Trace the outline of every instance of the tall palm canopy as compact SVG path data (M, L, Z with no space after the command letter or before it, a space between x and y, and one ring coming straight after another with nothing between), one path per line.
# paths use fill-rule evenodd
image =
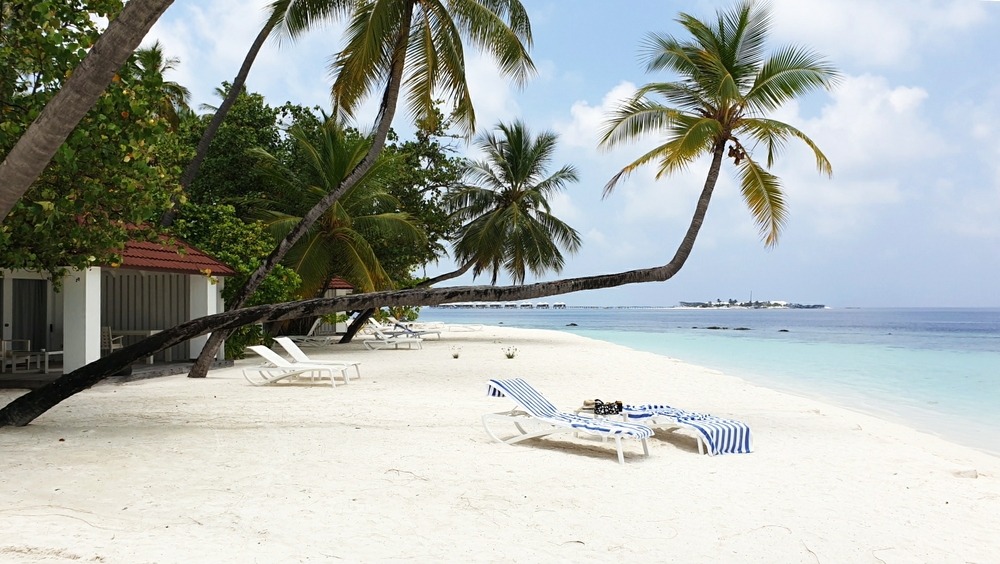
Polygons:
M417 245L423 241L424 236L421 230L406 213L378 213L380 209L398 209L400 203L384 190L379 178L388 161L384 158L378 160L362 179L337 200L291 249L282 261L298 273L303 281L300 291L305 298L316 297L333 276L343 277L362 293L392 288L392 281L380 264L365 235L372 233L398 236ZM305 169L294 173L280 169L275 158L263 150L254 151L261 158L261 170L280 190L275 198L255 201L255 218L263 220L278 240L301 221L301 216L341 182L365 155L372 139L347 130L337 120L327 119L316 137L312 139L304 129L292 127L289 131L306 157Z
M433 125L437 119L433 100L443 98L452 105L452 122L468 135L474 134L476 119L466 79L463 38L478 49L493 56L501 72L521 85L534 73L534 66L527 52L532 40L528 15L519 0L275 0L270 7L277 32L291 39L321 23L332 20L349 19L344 49L334 56L330 69L334 82L332 94L335 107L348 115L353 115L365 98L382 88L391 72L394 56L402 49L406 57L406 68L403 82L408 110L416 120Z
M521 121L507 125L497 124L497 133L489 132L478 137L477 144L486 154L485 160L470 163L466 172L467 184L447 196L453 219L461 224L454 242L455 259L461 264L473 263L474 277L489 270L494 285L500 271L507 271L515 284L523 284L528 271L539 277L549 270L560 272L564 263L561 247L572 253L577 251L581 242L578 232L551 214L548 198L564 189L567 184L578 181L577 171L571 166L565 166L546 177L558 137L552 132L543 132L535 138Z
M155 89L161 98L157 112L170 123L176 131L180 120L178 113L189 111L190 92L187 88L175 82L165 80L164 75L171 70L175 70L180 61L178 57L167 57L164 53L162 44L157 40L152 46L136 49L133 59L137 73L149 87Z
M829 161L812 140L793 126L764 116L786 102L819 88L831 88L840 77L836 70L812 50L799 46L785 46L766 56L764 49L771 23L767 6L752 0L739 3L734 9L717 12L715 21L703 21L682 12L677 20L692 37L684 40L661 34L651 34L645 42L643 56L649 72L667 70L679 75L676 81L647 84L612 114L600 143L606 149L653 134L665 134L666 141L637 159L612 178L605 187L605 196L639 167L655 162L659 178L682 170L706 153L714 156L709 178L714 185L726 145L730 143L727 155L738 169L742 193L767 246L774 246L788 215L781 181L769 171L791 137L803 141L814 153L818 172L833 176ZM753 157L752 151L759 146L767 150L766 167ZM655 101L653 95L663 99L666 103Z

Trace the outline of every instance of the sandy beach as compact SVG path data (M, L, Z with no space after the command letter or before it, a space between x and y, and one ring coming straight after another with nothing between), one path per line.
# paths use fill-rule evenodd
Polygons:
M361 359L362 379L332 389L327 382L251 387L238 368L257 362L251 358L200 381L178 376L118 385L100 385L61 404L26 428L0 430L0 562L208 563L366 561L464 562L553 561L860 563L1000 563L1000 459L875 417L752 385L740 379L672 359L559 332L489 327L477 332L447 332L420 350L366 351L360 344L308 350L317 357ZM509 446L492 441L482 429L481 415L511 408L509 400L486 397L486 381L492 377L523 377L561 408L572 411L586 398L663 403L744 421L752 427L756 452L746 455L700 456L691 434L657 430L647 459L636 441L626 443L626 465L619 466L612 445L565 435ZM0 390L0 403L7 403L21 392ZM504 358L501 347L517 347L515 359Z

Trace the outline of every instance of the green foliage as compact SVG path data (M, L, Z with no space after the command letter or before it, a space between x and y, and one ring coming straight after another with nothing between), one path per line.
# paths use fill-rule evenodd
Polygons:
M388 323L390 316L401 322L415 321L419 316L420 306L394 306L390 307L377 309L371 316L380 323Z
M241 327L233 331L226 340L225 345L225 355L227 359L241 359L245 357L245 351L247 347L257 345L264 345L269 347L273 345L273 339L264 331L262 326L258 324L254 324Z
M363 233L377 233L410 246L423 242L423 233L405 213L397 212L399 202L384 190L381 175L389 160L382 156L367 173L335 202L288 252L283 263L294 269L303 279L302 296L316 296L334 276L342 277L363 293L389 288L393 285ZM301 221L302 217L330 192L337 188L365 156L371 144L371 139L345 127L335 119L327 119L317 133L295 126L288 131L303 156L303 166L295 171L283 166L277 157L259 149L254 153L261 161L260 169L278 190L269 198L257 200L254 217L263 220L276 240L282 238ZM381 208L388 208L394 211L374 213Z
M273 191L273 187L264 180L255 168L256 160L250 153L251 149L260 148L270 152L279 150L281 143L279 123L280 110L269 106L262 95L244 92L239 95L216 134L198 174L188 189L188 198L195 203L211 205L220 203L234 205L242 217L244 210L241 206L246 199L261 198ZM197 118L184 133L185 141L192 149L196 148L212 116L207 114ZM223 87L216 92L223 98L229 93L229 83L223 83Z
M172 232L194 246L233 268L240 275L227 280L223 293L224 299L229 300L246 281L248 277L269 254L276 244L260 222L246 223L237 217L232 206L224 205L212 206L189 203L181 207L179 216L172 228ZM293 270L279 265L268 275L248 302L247 306L286 302L295 300L301 280Z
M169 204L170 193L178 188L179 164L188 158L188 152L167 133L170 124L156 112L162 97L150 76L129 72L136 67L131 63L113 81L55 155L50 163L0 227L0 261L6 268L29 269L59 274L65 266L81 268L96 264L121 262L120 251L129 238L156 239L151 226ZM77 66L101 33L96 22L103 17L113 18L123 5L117 0L73 0L58 2L18 1L0 2L0 158L4 157Z
M260 222L245 223L236 216L234 207L226 205L203 205L188 203L181 207L179 215L172 228L174 234L236 270L240 275L228 279L223 292L223 299L229 301L272 250L275 243ZM268 275L248 302L247 306L286 302L296 299L301 280L294 271L278 264ZM226 358L243 358L245 347L258 344L270 345L269 338L259 325L248 325L234 331L226 341Z
M678 81L647 84L614 112L606 127L601 145L608 148L657 133L665 135L665 142L622 169L605 187L605 196L642 165L657 164L657 178L681 171L701 156L723 150L730 143L727 155L738 169L742 194L767 246L775 245L788 214L780 180L768 170L791 139L801 140L813 151L819 173L833 175L829 160L805 134L790 125L764 117L767 113L800 96L821 88L830 88L838 81L838 72L821 57L806 47L788 46L766 56L764 49L771 23L766 4L745 0L728 11L719 11L715 20L703 21L682 12L677 20L692 38L679 39L666 34L651 34L646 41L644 57L649 71L671 71L679 77ZM767 150L766 167L755 161L751 151L759 146Z
M440 117L433 125L421 122L415 140L400 141L392 132L383 154L391 160L382 176L385 190L399 202L399 210L377 209L376 212L400 211L409 215L426 233L426 243L415 245L376 233L365 234L383 267L399 288L406 287L416 268L436 261L446 253L441 241L451 237L456 228L444 201L445 194L459 185L464 169L464 160L455 156L453 148L442 141L451 138L447 133L448 121Z
M350 20L345 35L346 46L332 58L331 69L335 79L332 91L335 106L350 117L369 95L381 89L390 75L399 37L405 27L408 31L405 66L406 104L409 114L434 128L439 115L434 95L443 96L451 106L451 115L457 127L468 137L474 133L476 119L465 75L464 40L493 57L501 73L520 85L536 70L527 52L532 42L531 28L527 13L519 0L484 1L478 0L450 0L446 2L413 2L409 0L386 0L378 2L317 2L310 0L277 0L271 5L277 33L294 38L308 30L334 20Z

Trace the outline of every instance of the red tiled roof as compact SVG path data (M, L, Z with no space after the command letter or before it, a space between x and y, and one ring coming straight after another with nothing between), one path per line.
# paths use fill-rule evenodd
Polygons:
M354 289L352 285L346 281L340 278L335 277L331 281L327 289L335 290L337 289L352 290Z
M141 241L130 241L126 244L123 256L123 263L117 268L140 270L146 270L187 274L203 274L217 276L233 276L237 273L230 267L209 256L187 243L176 239L184 249L183 255L178 253L178 245L171 245Z

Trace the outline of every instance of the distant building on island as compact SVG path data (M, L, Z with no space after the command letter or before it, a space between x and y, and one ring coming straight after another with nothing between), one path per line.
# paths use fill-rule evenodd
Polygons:
M734 299L730 299L724 302L720 300L704 302L679 302L680 307L688 308L721 309L735 308L744 309L824 309L827 307L822 304L803 304L791 303L783 301L751 301L739 302Z

